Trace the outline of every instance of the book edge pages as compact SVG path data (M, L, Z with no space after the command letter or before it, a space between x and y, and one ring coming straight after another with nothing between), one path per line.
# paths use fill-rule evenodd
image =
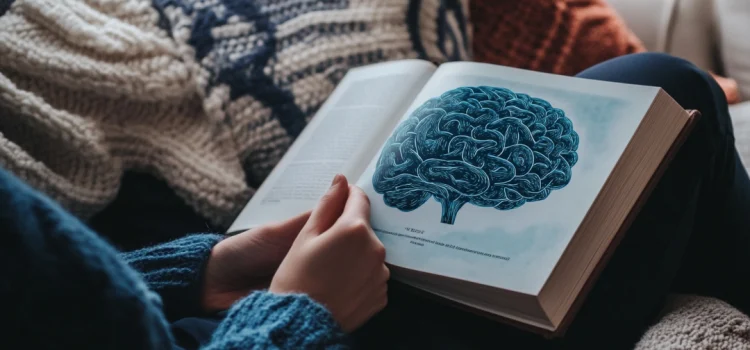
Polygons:
M572 303L554 331L547 335L548 337L555 338L564 336L565 333L583 304L588 294L591 290L606 266L627 231L648 199L664 173L690 134L697 121L701 117L701 113L696 110L685 110L688 116L686 121L675 140L669 148L660 162L657 168L647 183L645 188L638 197L634 205L619 228L590 274ZM663 89L660 89L659 94L664 95L674 103L679 106Z

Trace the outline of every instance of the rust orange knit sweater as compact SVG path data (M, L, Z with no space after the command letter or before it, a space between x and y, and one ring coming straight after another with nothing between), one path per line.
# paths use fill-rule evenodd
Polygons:
M601 0L472 0L470 4L474 30L473 51L477 61L560 74L573 75L595 64L620 55L644 51L645 48L635 35L627 29L623 21L610 6Z
M646 51L642 43L629 29L613 8L603 0L471 0L470 7L474 30L473 48L475 60L490 63L539 71L567 75L573 75L593 65L621 55ZM739 102L739 94L736 82L732 79L712 74L723 90L729 103Z

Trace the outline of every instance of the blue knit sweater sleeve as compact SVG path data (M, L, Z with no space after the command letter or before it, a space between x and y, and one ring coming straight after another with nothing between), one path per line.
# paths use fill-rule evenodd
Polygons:
M305 295L299 294L279 295L258 291L239 301L232 306L205 349L257 349L336 348L343 347L345 337L328 310ZM141 273L149 287L161 295L168 317L176 318L201 314L199 307L202 284L201 278L212 248L222 237L218 235L206 234L196 234L166 243L122 254L122 257Z
M346 337L328 310L305 295L299 294L278 295L260 291L255 292L234 304L230 309L226 317L214 333L211 342L205 346L203 350L234 349L300 349L304 348L329 349L339 349L348 347Z
M168 324L161 310L161 298L149 289L137 273L118 257L118 252L55 202L31 188L0 168L0 261L0 318L2 322L2 343L28 349L169 349L173 341Z
M0 320L4 323L2 342L6 344L22 344L23 348L44 349L52 348L73 349L87 348L106 349L173 349L173 338L163 312L161 298L149 286L167 296L183 292L193 295L183 301L191 300L200 289L200 274L211 248L219 238L211 235L198 235L123 255L143 272L141 276L123 260L117 251L56 203L0 168L0 290ZM298 295L276 295L265 292L257 292L235 303L215 333L207 349L258 348L304 348L341 347L345 338L327 310L306 296Z
M256 292L234 304L230 309L205 349L259 349L336 348L343 347L345 337L328 310L305 295L300 294L278 295L266 292ZM212 248L222 237L218 235L199 234L189 236L170 242L122 254L123 258L139 271L150 287L161 295L168 317L173 318L197 315L202 311L199 309L202 284L201 278Z
M200 305L203 272L213 246L221 240L222 236L214 234L197 234L187 236L173 241L121 254L124 260L141 273L141 275L151 289L159 294L162 298L166 315L172 320L184 317L201 315Z

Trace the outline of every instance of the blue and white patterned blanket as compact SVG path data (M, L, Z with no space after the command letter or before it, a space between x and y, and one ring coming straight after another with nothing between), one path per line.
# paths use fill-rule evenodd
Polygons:
M187 54L198 63L205 100L204 105L210 116L232 124L238 134L236 138L248 152L245 167L251 187L257 186L277 162L291 141L299 134L349 68L377 62L408 58L420 58L438 62L469 59L470 33L467 21L467 1L451 0L153 0L163 17L162 25L180 42L188 46Z
M0 114L0 164L81 217L90 217L115 200L125 171L146 171L163 180L193 209L219 226L229 224L350 68L372 63L418 57L436 62L470 59L470 30L467 18L469 0L17 0L0 0ZM32 129L8 127L23 124Z

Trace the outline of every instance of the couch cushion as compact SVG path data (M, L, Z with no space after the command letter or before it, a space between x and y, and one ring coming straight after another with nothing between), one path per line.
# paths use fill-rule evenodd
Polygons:
M741 97L745 100L750 100L750 55L750 1L746 0L715 0L717 22L717 26L720 38L720 51L726 75L735 79L739 85Z
M718 67L715 58L715 44L713 6L713 0L676 0L673 17L671 22L666 52L674 56L685 58L700 68L711 71L716 71Z
M736 142L736 146L745 167L750 169L750 101L730 106L729 110L732 120Z
M714 59L713 10L712 0L607 0L625 20L629 26L650 51L665 52L675 56L687 59L699 67L708 70L716 70L716 63Z
M670 22L674 14L675 0L606 0L623 18L627 24L642 42L649 51L665 52L667 49L667 45Z

